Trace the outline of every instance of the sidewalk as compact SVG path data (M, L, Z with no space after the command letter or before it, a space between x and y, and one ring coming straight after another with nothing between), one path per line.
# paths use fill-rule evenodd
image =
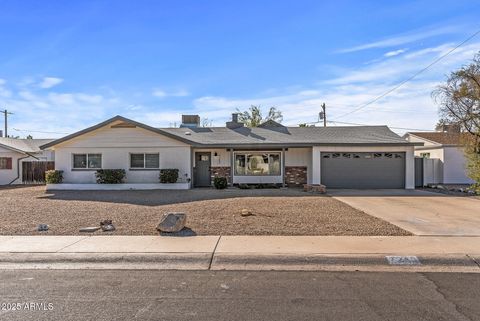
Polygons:
M220 236L171 237L151 236L0 236L0 268L46 268L75 269L79 268L104 269L169 269L214 270L392 270L427 271L425 270L480 272L480 237L444 237L422 236L391 237L381 236L364 237L346 236Z

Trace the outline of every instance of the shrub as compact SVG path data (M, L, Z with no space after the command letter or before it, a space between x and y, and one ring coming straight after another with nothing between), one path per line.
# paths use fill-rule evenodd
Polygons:
M238 187L240 189L251 189L252 187L250 185L246 184L239 184Z
M63 179L63 171L59 170L49 170L45 172L45 180L47 184L58 184L62 183Z
M255 189L277 189L281 187L277 184L269 183L261 183L263 184L259 184L255 185Z
M176 183L178 179L179 175L179 169L161 169L160 172L160 182L163 183Z
M124 177L125 179L126 171L123 169L100 169L102 170L97 170L95 174L97 183L100 184L118 184L123 183Z
M214 187L217 189L223 189L227 188L228 184L227 178L225 177L216 176L215 178L214 176Z

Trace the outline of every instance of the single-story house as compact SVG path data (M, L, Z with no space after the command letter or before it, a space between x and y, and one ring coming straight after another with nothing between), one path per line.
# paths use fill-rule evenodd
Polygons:
M408 132L403 136L410 142L419 143L423 143L423 146L415 146L415 156L426 159L423 163L423 181L424 185L431 184L472 184L474 181L467 176L466 169L466 161L463 149L461 145L462 134L453 132Z
M36 162L34 164L52 161L54 160L54 152L50 150L46 151L40 149L40 146L52 141L52 139L20 139L0 137L0 185L20 184L34 182L29 180L30 176L25 172L23 170L25 166L24 164ZM43 172L39 175L43 176Z
M279 184L291 186L300 186L305 183L325 185L330 188L414 188L414 146L423 144L408 142L385 126L315 127L286 127L271 120L255 128L248 128L238 121L237 115L233 114L231 121L227 122L225 127L200 127L199 115L183 115L181 128L156 128L119 116L114 117L96 125L43 145L43 149L55 152L55 169L63 171L64 181L68 188L81 188L81 184L94 184L96 169L126 169L126 185L130 188L135 184L155 184L159 189L159 169L178 168L181 175L177 184L184 184L180 188L211 186L214 176L226 176L230 184Z

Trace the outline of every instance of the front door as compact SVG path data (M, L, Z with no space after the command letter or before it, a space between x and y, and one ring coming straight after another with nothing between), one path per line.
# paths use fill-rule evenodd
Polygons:
M194 186L199 187L204 187L211 186L211 177L210 173L211 161L211 152L195 152L195 169Z

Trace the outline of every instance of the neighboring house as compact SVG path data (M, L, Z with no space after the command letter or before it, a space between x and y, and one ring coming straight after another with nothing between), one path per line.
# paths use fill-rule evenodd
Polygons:
M471 184L474 182L466 175L466 161L463 150L461 146L461 134L452 132L409 132L403 136L410 142L419 142L425 144L422 146L415 146L415 156L426 159L423 164L423 184Z
M256 128L245 128L234 113L231 121L227 122L226 127L200 127L200 118L196 115L183 115L181 128L156 128L119 116L114 117L99 124L46 144L41 148L55 151L55 168L64 172L64 184L95 183L95 170L100 169L126 169L126 184L158 184L159 169L176 168L180 171L180 181L188 188L192 187L211 186L214 176L226 176L231 184L249 184L270 183L299 186L305 183L323 184L331 188L414 188L414 146L423 144L408 142L394 133L387 126L331 127L286 127L273 121Z
M0 185L19 184L25 183L22 179L23 175L23 162L52 161L55 159L52 151L42 151L39 146L43 145L52 141L52 139L17 139L0 137Z

